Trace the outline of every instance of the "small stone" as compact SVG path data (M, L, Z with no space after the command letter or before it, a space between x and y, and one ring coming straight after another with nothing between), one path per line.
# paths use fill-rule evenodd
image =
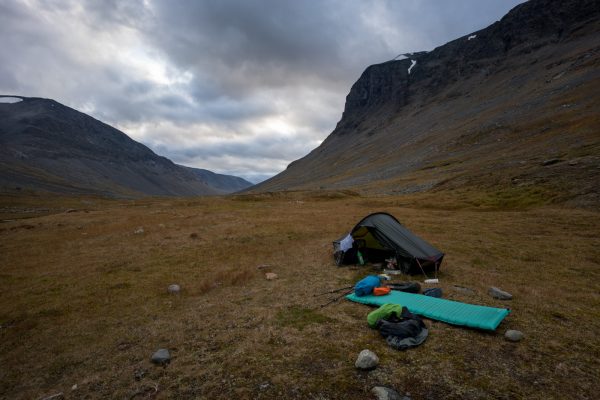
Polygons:
M73 213L78 211L75 209L68 209L64 212L67 213Z
M142 227L137 228L134 232L134 234L143 234L144 232L144 228Z
M263 391L269 388L270 384L269 382L264 382L259 385L259 390Z
M517 342L521 341L524 337L524 335L521 331L515 330L507 330L504 336L506 340L513 342Z
M73 384L75 385L72 385L71 390L74 391L78 389L78 385L77 384Z
M397 391L394 390L390 388L382 386L376 386L371 389L371 393L374 395L377 400L404 400Z
M170 354L168 350L169 349L158 349L153 355L151 359L152 362L156 364L161 365L167 364L170 362L171 358Z
M545 160L542 162L542 166L546 166L551 165L558 163L562 161L560 158L554 158L552 159Z
M458 292L469 295L473 295L476 293L473 289L461 286L455 285L453 285L453 289Z
M256 267L258 268L256 269L260 270L272 268L271 267L269 264L263 264Z
M168 286L168 293L173 294L179 294L181 290L181 289L180 285L176 284L172 284Z
M278 275L275 273L270 272L265 274L265 278L268 280L274 280L278 278Z
M511 294L496 287L490 287L488 290L488 294L492 297L502 300L511 300L513 296Z
M360 352L355 363L355 367L362 370L371 370L377 367L379 360L378 356L373 352L367 349Z
M147 373L147 370L140 368L134 372L134 378L137 382L138 381L142 380Z
M47 397L45 397L40 400L63 400L64 398L64 394L61 392Z

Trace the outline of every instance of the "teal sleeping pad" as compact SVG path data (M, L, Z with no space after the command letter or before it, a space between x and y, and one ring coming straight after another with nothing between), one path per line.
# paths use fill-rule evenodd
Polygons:
M464 303L422 295L392 290L390 294L382 296L366 295L368 296L357 296L353 293L345 297L351 301L369 305L378 306L385 304L400 304L407 307L411 312L428 318L441 321L452 324L487 330L495 330L502 320L510 313L509 309L491 307Z

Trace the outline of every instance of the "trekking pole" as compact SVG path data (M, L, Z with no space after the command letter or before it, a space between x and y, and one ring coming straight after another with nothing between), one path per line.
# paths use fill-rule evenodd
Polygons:
M313 295L313 297L322 296L322 295L335 293L355 287L352 284L351 286L343 287L344 288L335 289Z
M353 287L352 289L345 292L341 295L330 300L330 301L319 306L319 308L323 308L331 304L336 302L343 297L353 292L354 291Z

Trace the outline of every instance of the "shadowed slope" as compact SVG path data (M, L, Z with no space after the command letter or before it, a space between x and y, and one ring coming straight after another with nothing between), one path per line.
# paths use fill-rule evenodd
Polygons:
M600 60L599 3L581 0L559 2L538 0L519 5L500 21L485 29L452 41L432 51L413 54L407 59L369 66L347 95L345 111L335 130L321 145L305 157L290 164L286 171L254 187L255 191L356 188L366 192L387 193L403 193L463 188L481 192L504 190L543 193L544 201L569 202L578 205L596 206L600 202L598 165L600 161L599 118L597 108L600 90ZM409 73L413 59L416 63Z

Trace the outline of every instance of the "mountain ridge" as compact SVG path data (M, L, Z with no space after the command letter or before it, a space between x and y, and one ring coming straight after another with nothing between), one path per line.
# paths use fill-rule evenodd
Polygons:
M335 129L319 146L304 157L291 163L284 172L250 189L254 192L286 190L353 189L366 192L395 194L475 188L479 191L511 190L540 192L551 202L598 206L600 202L597 168L600 150L596 128L599 121L595 106L598 102L600 51L599 15L600 3L586 0L564 1L533 0L517 6L499 21L483 29L461 37L426 53L420 52L403 59L369 66L350 89L343 114ZM561 159L556 164L543 165L547 159ZM413 59L416 63L409 74Z
M0 162L2 169L0 176L0 185L5 191L17 188L25 188L65 193L88 193L112 196L181 196L212 195L230 193L252 185L241 178L211 173L207 171L177 165L165 157L160 156L144 145L135 141L119 130L88 115L49 99L18 96L3 96L21 98L20 102L0 104Z

